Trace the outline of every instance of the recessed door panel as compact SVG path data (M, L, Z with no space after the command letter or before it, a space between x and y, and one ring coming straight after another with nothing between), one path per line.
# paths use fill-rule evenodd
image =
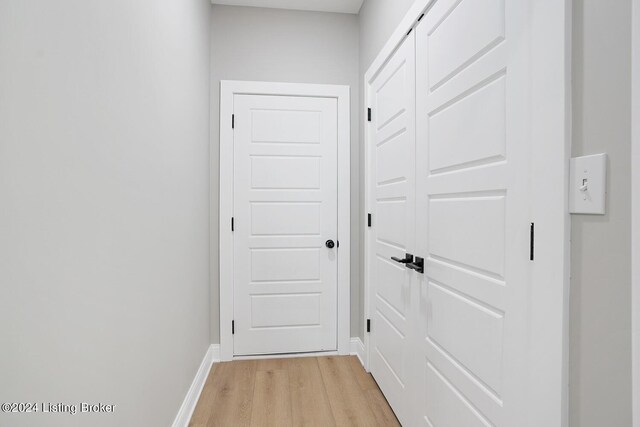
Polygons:
M321 314L320 310L321 304L321 295L316 293L310 294L273 294L261 295L257 294L251 296L251 328L278 327L320 326Z
M377 236L380 243L392 246L400 250L406 249L407 245L407 232L412 232L411 225L399 219L404 217L407 209L408 200L400 196L395 199L380 199L377 203Z
M429 44L427 65L429 86L431 89L442 84L497 44L504 40L505 30L505 0L440 0L429 15L430 21L428 32Z
M251 218L252 224L251 231L253 236L320 236L321 203L317 202L282 202L278 203L258 202L253 202L251 205Z
M376 325L377 345L375 349L375 358L385 371L385 376L390 376L393 380L384 382L389 389L385 391L387 395L403 394L406 387L406 372L408 368L405 355L406 338L405 333L396 327L399 325L393 323L385 314L383 309L379 309L374 316L374 321Z
M257 282L266 281L279 282L308 280L320 280L321 251L320 248L256 248L251 250L250 256L251 282Z
M320 158L307 156L290 156L286 157L274 156L251 156L251 187L254 189L277 190L308 189L312 189L316 190L320 189L320 171L321 165Z
M426 412L428 415L424 417L424 425L431 427L437 426L466 427L491 427L492 423L483 416L473 405L456 387L452 382L448 379L431 363L427 362L424 368L426 372Z
M501 75L496 79L485 84L451 104L445 104L429 116L429 164L431 173L448 172L460 169L482 165L504 160L506 155L506 81L505 76Z
M408 313L406 313L406 305L402 293L398 291L397 284L406 281L406 271L405 267L391 260L389 256L382 256L380 253L376 259L376 264L375 268L377 287L377 297L382 301L386 303L396 316L402 318L399 320L404 321Z
M384 81L379 81L375 91L376 107L376 120L375 122L377 131L381 131L395 119L400 115L407 111L407 106L403 99L398 98L398 94L405 92L410 81L410 77L415 72L409 69L410 65L403 61L393 63L392 68L385 69Z
M320 144L322 140L322 113L317 111L275 110L267 109L263 110L255 109L251 111L252 143L263 143L274 144L283 143L306 144Z
M504 277L505 243L505 194L492 196L478 196L464 197L430 198L429 205L429 255L439 258L443 258L470 268L484 271L491 275Z
M403 132L395 134L388 140L384 141L377 146L377 151L376 155L377 163L376 167L377 175L377 185L382 186L406 181L406 166L410 159L407 147L408 142L403 128Z
M501 390L501 381L503 365L502 360L503 349L502 345L503 335L503 313L476 301L465 295L446 288L445 286L431 282L428 286L428 292L431 305L431 318L427 328L427 335L434 344L450 355L468 372L474 373L480 381L486 384L500 396Z

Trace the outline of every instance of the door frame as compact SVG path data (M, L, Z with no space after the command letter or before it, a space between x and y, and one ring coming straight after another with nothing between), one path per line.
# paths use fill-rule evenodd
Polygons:
M234 106L234 95L296 96L301 97L333 98L337 100L337 122L338 188L337 239L340 243L337 256L338 265L337 282L337 354L348 355L350 348L350 252L351 248L350 235L350 87L345 85L334 85L241 81L222 80L220 84L220 157L219 164L212 165L213 170L219 166L219 236L220 342L220 361L234 360L231 324L233 319L234 301L233 285L234 281L233 247L234 241L230 225L233 214L234 154L233 145L234 135L231 123Z
M531 118L532 159L532 172L536 178L532 185L532 206L531 221L536 223L536 257L532 272L532 331L533 347L530 355L532 370L527 374L540 381L531 381L530 402L552 402L543 410L530 414L530 425L568 426L568 375L570 251L570 217L568 209L568 167L570 155L571 127L571 50L572 0L537 0L532 4L531 45L533 70ZM370 131L366 121L367 109L370 105L370 88L375 77L408 34L437 0L416 0L366 72L363 81L364 104L365 180L365 212L371 212L372 200L370 193ZM369 270L371 229L365 226L364 265L364 326L370 317L370 289ZM365 367L369 371L370 338L365 330L364 336L366 358ZM535 304L538 299L555 302L554 306ZM555 384L551 389L544 384Z
M632 119L632 148L631 172L632 176L631 184L632 200L632 233L631 237L632 251L632 344L633 348L632 353L632 394L633 410L632 423L634 427L640 427L640 217L640 167L636 166L640 163L640 0L633 0L632 5Z

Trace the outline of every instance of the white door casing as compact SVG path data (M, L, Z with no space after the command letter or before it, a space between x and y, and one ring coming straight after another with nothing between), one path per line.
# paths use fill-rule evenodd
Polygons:
M235 131L234 136L234 355L246 355L330 351L337 351L337 247L327 248L324 241L337 239L337 99L325 98L250 95L234 96Z
M349 178L349 88L345 86L252 82L221 81L220 175L220 314L221 360L271 354L330 351L334 354L349 354L349 328ZM336 245L332 249L325 247L325 240L333 240ZM234 321L235 336L230 328Z
M371 335L370 346L369 367L385 396L392 406L400 422L409 426L411 408L408 396L412 372L410 349L408 343L412 320L411 313L418 295L412 291L410 270L397 260L405 259L406 253L414 253L415 241L415 55L414 37L412 33L401 45L373 80L370 90L370 97L373 114L368 141L370 177L369 186L373 224L369 251L371 255L369 281L371 288L370 308L371 320L375 333Z
M640 167L637 167L640 163L640 0L633 0L632 31L632 149L632 237L632 341L633 347L632 360L633 380L632 391L633 413L633 427L640 427Z
M409 295L419 294L406 316L408 349L395 349L396 354L410 351L409 370L416 373L407 379L404 407L395 408L401 417L411 417L405 425L471 425L566 426L568 422L567 342L569 216L567 206L567 164L569 156L570 1L544 0L458 0L417 0L365 75L365 106L373 107L376 82L407 38L416 34L417 123L415 224L417 236L413 256L426 256L425 276L412 271ZM372 357L380 345L375 310L376 287L380 276L376 271L376 217L365 235L365 319L372 318L372 333L364 335L371 369L377 378ZM376 209L375 121L365 126L367 180L366 205L370 213ZM535 260L529 261L531 222L535 223Z

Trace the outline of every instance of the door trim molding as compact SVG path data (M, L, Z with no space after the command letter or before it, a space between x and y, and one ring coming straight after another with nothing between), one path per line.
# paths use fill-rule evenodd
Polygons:
M537 367L530 374L543 380L531 381L530 402L549 401L556 405L548 410L530 413L531 425L568 426L568 376L570 249L570 218L568 210L568 160L570 156L571 126L571 48L572 0L536 0L532 7L532 21L529 29L532 33L533 94L534 100L531 110L532 172L536 177L532 190L532 222L536 222L536 258L532 270L532 334L534 345L531 351L532 366ZM366 72L362 84L364 103L361 117L364 121L365 183L370 181L369 128L366 120L370 99L369 91L371 83L423 14L427 13L437 0L416 0ZM371 317L369 275L370 229L364 226L364 303L363 324ZM365 212L370 212L371 202L368 185L365 184ZM539 299L556 301L555 307L542 307L534 302ZM366 355L370 352L369 335L364 331ZM553 389L543 386L553 382ZM368 356L365 368L369 371Z
M640 0L633 0L632 5L632 119L632 180L631 184L632 192L632 311L632 355L633 365L632 384L633 419L632 423L634 427L640 427L640 217L640 167L638 167L640 160Z
M231 322L233 318L233 236L230 226L233 215L233 130L231 126L231 117L234 111L233 102L235 94L337 98L338 116L338 233L337 239L340 243L338 252L337 353L341 355L348 355L350 351L350 256L351 250L350 231L350 86L291 83L281 83L222 80L220 86L220 162L211 166L213 171L219 166L220 179L219 184L219 248L220 266L219 270L220 304L220 357L222 361L233 360L233 336L231 332Z
M351 337L351 350L350 354L358 357L358 359L364 368L366 365L367 353L366 353L364 345L360 337Z

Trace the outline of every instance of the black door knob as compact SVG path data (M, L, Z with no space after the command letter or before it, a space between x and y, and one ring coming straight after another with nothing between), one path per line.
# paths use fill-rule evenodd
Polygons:
M391 257L392 260L399 263L406 264L412 263L414 259L412 254L407 253L406 252L404 260L396 257Z
M420 257L415 257L415 262L406 264L406 267L412 269L421 274L424 274L424 259Z
M335 244L333 240L328 240L325 242L325 246L330 249L334 248Z

